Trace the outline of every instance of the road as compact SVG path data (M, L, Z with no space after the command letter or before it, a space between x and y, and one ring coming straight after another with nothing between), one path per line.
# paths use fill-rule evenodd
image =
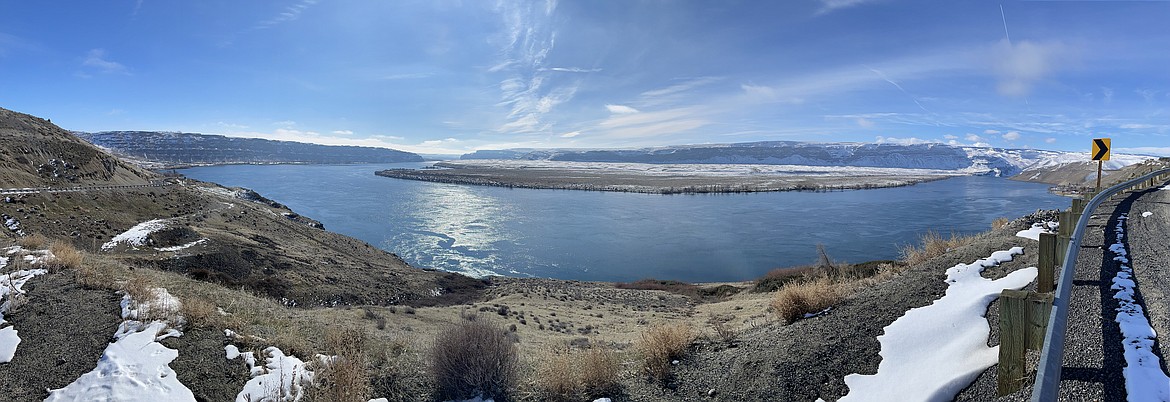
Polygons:
M54 193L77 192L96 190L110 190L131 189L168 186L173 183L161 180L156 180L149 184L133 185L111 185L89 186L57 187L17 188L10 188L0 189L0 195L18 195L23 194Z
M1157 333L1165 335L1157 347L1163 357L1170 353L1170 296L1170 190L1155 189L1121 194L1102 204L1091 217L1081 244L1073 284L1060 389L1059 400L1079 401L1084 400L1123 401L1127 396L1123 369L1126 364L1123 354L1122 333L1116 321L1118 302L1114 297L1113 280L1123 265L1108 248L1117 241L1117 228L1120 222L1125 229L1124 237L1137 286L1137 301L1145 306L1147 316ZM1161 370L1166 371L1165 358Z

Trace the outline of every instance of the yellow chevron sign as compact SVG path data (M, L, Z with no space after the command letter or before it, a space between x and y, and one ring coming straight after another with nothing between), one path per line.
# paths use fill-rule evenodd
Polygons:
M1106 161L1110 159L1110 150L1111 138L1099 138L1093 140L1092 147L1092 160L1101 161Z

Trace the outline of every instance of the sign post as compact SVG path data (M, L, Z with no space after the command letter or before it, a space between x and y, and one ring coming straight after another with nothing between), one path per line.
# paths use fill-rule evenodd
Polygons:
M1093 140L1092 147L1092 160L1098 161L1098 166L1096 186L1097 191L1100 191L1101 185L1101 180L1103 165L1103 161L1110 160L1110 152L1111 138L1098 138Z

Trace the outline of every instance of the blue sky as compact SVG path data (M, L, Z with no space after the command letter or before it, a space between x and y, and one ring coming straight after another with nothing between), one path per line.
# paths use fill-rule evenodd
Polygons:
M324 0L252 1L34 1L0 0L0 107L37 115L73 131L146 130L195 132L336 144L383 146L425 153L454 153L516 147L625 147L772 140L945 143L1087 151L1093 137L1112 137L1114 148L1170 156L1170 1L1032 1L1028 2L831 0L785 1L346 1Z

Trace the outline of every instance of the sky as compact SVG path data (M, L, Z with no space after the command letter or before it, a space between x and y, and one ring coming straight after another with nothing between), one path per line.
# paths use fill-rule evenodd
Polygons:
M262 1L208 0L34 1L0 0L0 107L44 117L66 129L84 131L135 130L190 132L344 145L380 146L428 154L459 154L481 149L530 148L618 148L759 141L938 143L1088 152L1092 138L1110 137L1115 151L1170 155L1170 1L946 1L848 0L724 1L653 0L551 1L408 0L382 1L300 0Z

